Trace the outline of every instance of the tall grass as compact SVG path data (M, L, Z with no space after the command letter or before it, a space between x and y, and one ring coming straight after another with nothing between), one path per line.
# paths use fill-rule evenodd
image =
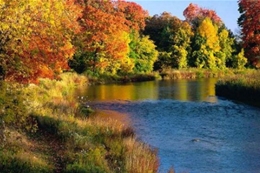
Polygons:
M0 148L0 169L9 172L14 172L19 168L20 172L64 172L68 173L81 172L97 172L112 173L116 172L120 173L125 172L157 172L158 168L158 162L156 152L146 145L135 139L133 131L130 127L123 126L122 123L112 120L99 119L88 115L93 111L88 107L84 106L85 101L84 96L79 95L80 91L85 89L88 81L84 76L80 76L72 73L62 74L60 80L55 80L41 79L38 85L30 85L22 89L22 95L24 104L24 108L31 119L35 124L35 130L37 127L37 132L31 133L21 130L21 133L13 129L8 130L17 133L16 137L13 135L12 140L8 140L4 148Z
M252 105L260 106L260 71L256 70L248 70L244 71L240 71L233 75L227 78L221 80L217 82L216 87L216 94L219 96L223 96L232 99L245 102L249 104L254 104Z
M228 69L220 70L200 69L196 68L182 69L181 70L169 68L166 68L162 70L160 74L163 80L164 79L188 79L205 78L221 78L230 74L231 72L232 74L232 70Z

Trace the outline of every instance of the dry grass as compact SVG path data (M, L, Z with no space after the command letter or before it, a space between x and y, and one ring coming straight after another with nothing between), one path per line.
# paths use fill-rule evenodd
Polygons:
M151 147L143 143L139 142L134 138L129 138L125 140L124 141L124 142L127 148L127 150L126 154L128 159L126 161L126 166L127 172L132 173L144 173L144 172L148 173L152 173L158 170L159 164L159 162L157 158L157 151L155 150L151 150Z
M132 173L145 172L157 172L158 168L158 162L156 152L146 145L138 141L134 137L134 133L132 128L125 126L122 122L111 119L98 118L98 116L92 116L90 117L83 115L86 111L82 105L85 100L78 96L78 91L86 88L87 80L85 77L69 73L62 75L60 80L56 81L45 79L41 79L39 85L30 85L23 89L23 93L26 109L38 126L38 132L29 137L27 133L21 133L15 130L10 130L7 132L9 137L4 150L0 149L1 161L6 162L10 169L7 172L18 167L22 168L24 172L107 172L115 173L128 172ZM0 163L0 168L7 166ZM12 164L14 157L16 165ZM10 151L8 155L3 151Z
M259 74L260 76L260 71L256 70L245 70L243 71L238 71L233 75L232 75L227 78L218 81L216 85L216 94L219 96L223 96L232 99L242 101L246 103L251 104L256 106L260 106L260 81Z

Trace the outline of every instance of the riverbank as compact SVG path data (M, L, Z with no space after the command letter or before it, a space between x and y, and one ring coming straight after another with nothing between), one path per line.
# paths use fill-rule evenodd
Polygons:
M11 84L7 84L7 87L2 88L5 92L0 94L0 101L7 98L11 101L8 104L1 102L1 120L6 123L1 125L0 168L1 172L8 173L17 171L29 173L40 172L64 172L68 173L77 172L135 172L139 173L148 172L157 172L158 168L158 160L156 151L145 144L137 140L132 129L128 126L123 125L121 121L115 121L110 118L102 119L92 115L92 111L85 103L85 99L82 95L77 97L78 91L85 88L89 81L85 77L70 73L62 74L59 81L44 79L40 80L39 85L20 86L16 85L17 92L13 91L9 92ZM20 122L16 112L12 112L7 107L13 106L17 112L23 111L20 118L25 121ZM12 126L18 124L20 126Z
M227 78L219 80L219 81L216 85L216 95L239 101L255 106L260 107L260 80L259 75L260 77L260 71L258 70L248 70L242 73L239 73L232 75Z
M102 84L119 83L140 82L158 80L166 80L185 79L189 79L210 78L225 78L232 75L237 74L246 73L247 69L240 70L227 68L225 69L218 69L214 70L206 69L191 68L185 69L174 69L168 68L170 69L165 69L158 71L146 74L139 74L117 75L105 75L91 76L87 75L89 80L89 84L95 85Z
M190 79L207 78L223 78L232 74L239 72L236 70L225 68L227 69L218 69L214 70L206 69L190 68L188 69L184 69L180 70L176 69L165 69L160 72L160 74L161 78L165 80L182 79Z
M136 74L118 75L100 75L96 76L86 75L88 79L89 83L89 84L94 85L104 84L117 83L123 83L136 82L153 81L153 80L160 79L160 76L158 72L152 72L154 73L142 74Z

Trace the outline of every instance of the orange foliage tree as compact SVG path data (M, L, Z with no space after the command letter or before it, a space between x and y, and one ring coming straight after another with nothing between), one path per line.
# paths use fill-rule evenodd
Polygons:
M131 29L139 32L139 31L144 29L145 25L145 20L148 16L148 12L144 10L143 9L141 6L133 2L128 2L121 0L118 1L117 2L116 1L118 10L122 12L126 21L125 22L126 25Z
M52 78L64 69L68 68L67 63L68 59L73 55L74 51L71 41L73 34L79 30L79 26L77 20L81 13L80 7L72 0L62 1L64 0L58 0L40 1L42 0L27 1L23 0L19 1L13 1L1 0L0 3L1 10L0 17L5 21L0 24L0 32L5 33L6 40L1 46L1 66L5 72L6 80L10 80L24 82L36 82L38 77L47 77Z
M147 14L140 6L135 3L122 1L121 0L115 1L110 0L106 1L93 1L89 0L82 3L82 7L84 5L83 16L78 20L82 28L81 32L75 37L74 42L77 48L77 51L74 57L70 62L70 66L80 73L87 70L88 72L95 73L106 73L115 74L119 72L131 72L134 66L134 61L129 57L131 37L130 34L133 32L138 32L144 28L144 21Z
M98 71L102 73L108 71L113 73L120 68L119 61L127 57L126 56L129 51L128 43L129 38L127 34L128 29L124 23L124 17L122 13L115 10L112 1L89 1L84 4L83 15L79 20L82 27L81 31L74 40L74 42L77 47L77 53L74 57L75 61L71 61L70 63L72 67L74 66L77 58L84 59L84 63L87 69L91 71L96 72ZM87 70L83 68L81 72Z

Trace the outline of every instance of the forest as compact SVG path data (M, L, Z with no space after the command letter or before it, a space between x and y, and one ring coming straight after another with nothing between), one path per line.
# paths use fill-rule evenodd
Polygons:
M138 173L158 171L158 162L156 151L136 139L132 128L110 121L105 122L92 117L93 110L87 105L84 97L74 96L89 84L92 77L111 76L121 76L125 78L132 75L149 75L153 73L161 74L168 69L188 71L191 69L213 71L256 69L260 68L260 29L259 18L260 0L251 1L243 0L238 1L240 16L237 21L240 27L240 34L235 34L229 30L214 10L204 8L192 3L182 12L186 20L182 20L168 12L152 16L137 3L121 0L21 0L17 1L9 0L0 0L0 126L0 170L4 172L55 172L133 172ZM258 80L250 82L255 90L259 86L258 74L249 74ZM246 92L249 83L245 78ZM240 87L242 83L235 78L234 82L238 82ZM236 83L230 83L238 88ZM225 93L231 92L224 89Z
M1 19L0 30L1 34L0 57L0 70L1 78L7 81L15 81L25 83L37 82L37 78L55 78L64 71L71 69L79 73L84 73L89 75L106 74L117 75L147 73L167 68L186 69L192 67L203 69L216 69L254 67L259 67L259 57L260 37L258 19L259 0L253 3L243 0L239 0L239 11L241 15L237 22L241 28L241 35L235 35L227 28L215 11L191 4L183 11L186 20L182 20L167 12L157 15L151 16L137 3L120 0L116 1L78 0L57 1L51 0L46 2L25 0L17 2L1 0L0 4L1 10Z

